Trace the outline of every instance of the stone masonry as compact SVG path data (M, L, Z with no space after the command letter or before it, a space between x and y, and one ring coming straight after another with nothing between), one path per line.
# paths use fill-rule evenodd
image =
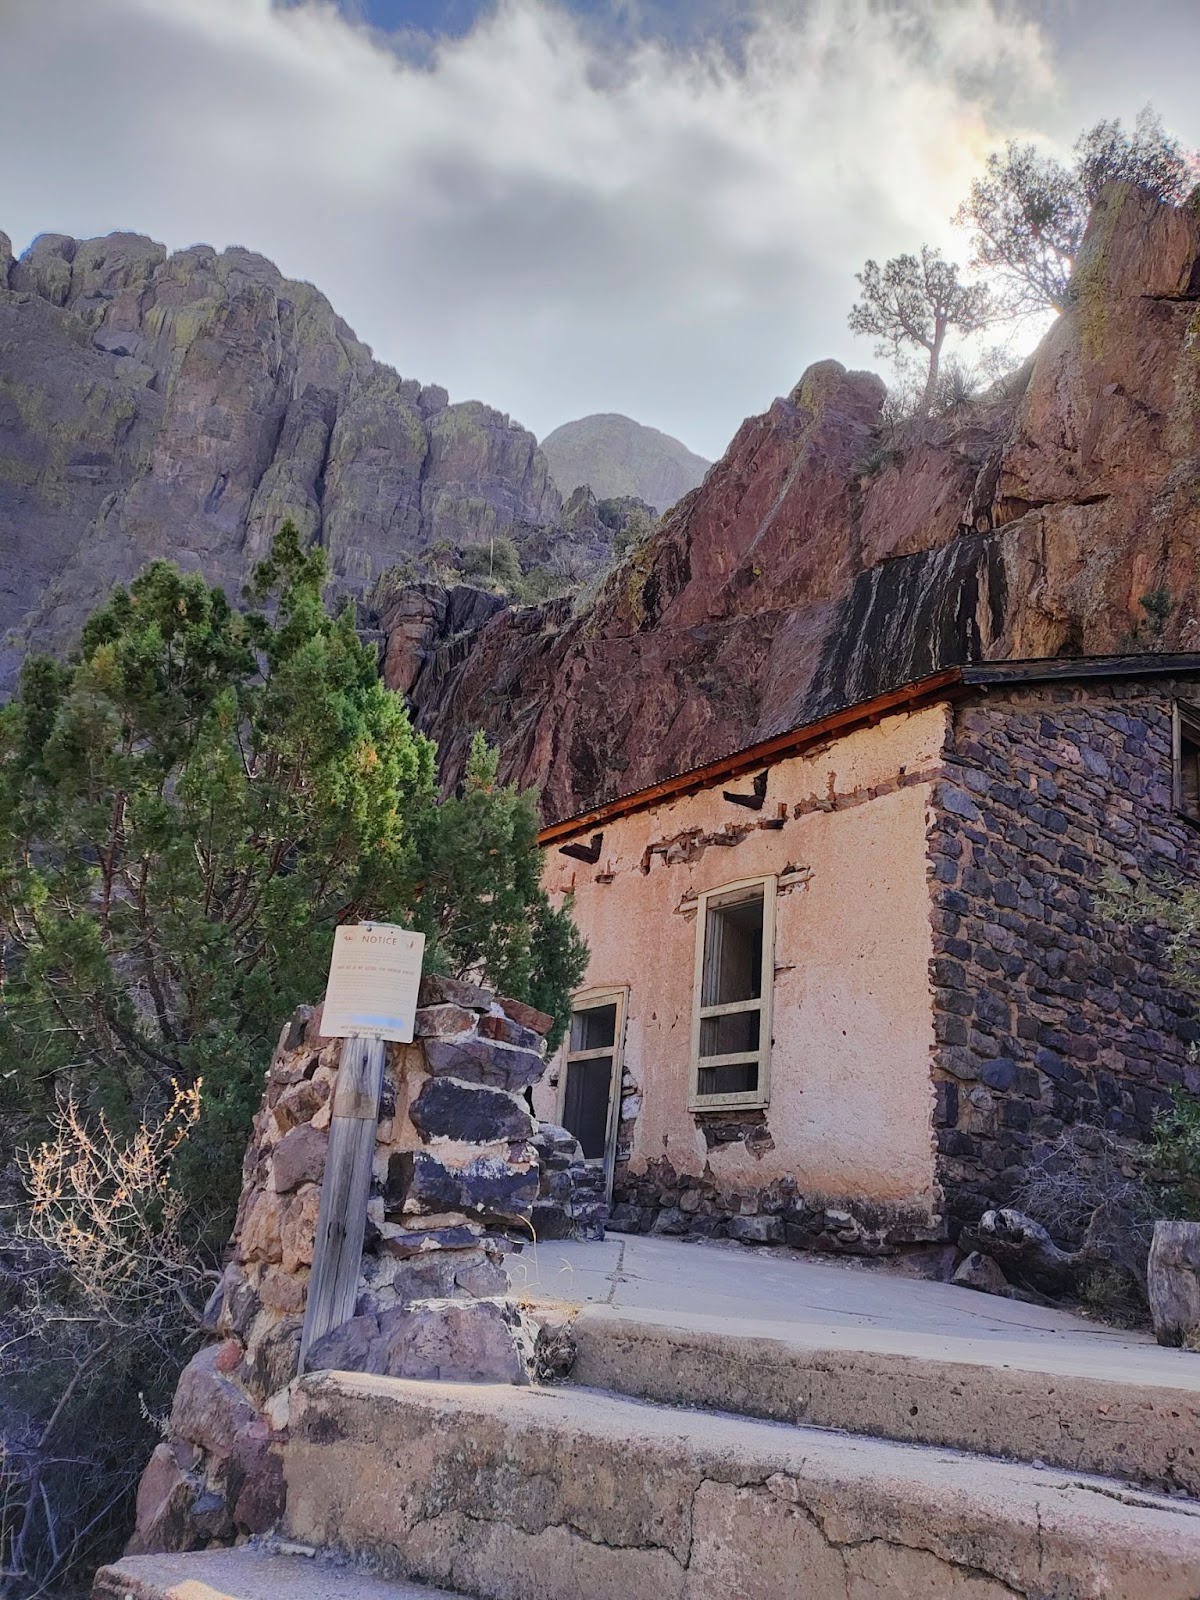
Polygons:
M311 1347L306 1369L339 1368L414 1378L483 1379L525 1384L564 1357L558 1331L539 1341L540 1325L510 1299L504 1255L532 1238L548 1205L561 1237L595 1235L604 1218L578 1145L564 1129L534 1122L525 1092L545 1069L543 1039L550 1017L473 985L430 975L423 983L413 1045L388 1045L376 1136L374 1167L355 1316ZM205 1317L218 1341L201 1350L181 1375L167 1432L141 1479L131 1553L230 1544L273 1527L282 1509L281 1430L272 1401L295 1378L342 1041L322 1037L320 1008L302 1008L283 1029L245 1159L242 1196L221 1282Z
M1200 879L1200 840L1193 825L1172 811L1172 702L1200 698L1196 682L1141 678L993 688L957 706L931 824L929 861L935 948L931 965L937 1042L934 1066L939 1172L950 1236L1011 1196L1033 1149L1079 1121L1143 1139L1176 1085L1200 1091L1200 1070L1190 1057L1200 1029L1190 1003L1167 978L1164 932L1120 923L1105 911L1106 878L1114 873L1151 881L1165 873L1193 884Z

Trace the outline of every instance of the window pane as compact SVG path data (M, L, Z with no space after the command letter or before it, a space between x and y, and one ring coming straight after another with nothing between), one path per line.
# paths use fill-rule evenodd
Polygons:
M580 1141L585 1158L596 1159L604 1157L605 1151L612 1065L612 1057L603 1057L568 1063L563 1125Z
M764 907L763 892L760 887L748 898L731 905L709 906L706 921L701 1003L706 1006L760 998L762 990L763 922Z
M756 1051L759 1047L761 1013L756 1010L701 1020L699 1053L701 1057L728 1055Z
M717 1067L702 1067L698 1074L698 1094L703 1095L742 1093L754 1093L758 1087L758 1062L727 1065Z
M613 1047L615 1042L616 1002L577 1011L572 1016L570 1052Z

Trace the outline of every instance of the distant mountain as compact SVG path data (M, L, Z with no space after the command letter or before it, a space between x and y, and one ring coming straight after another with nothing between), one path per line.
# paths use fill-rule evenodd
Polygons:
M670 508L687 492L701 483L711 463L690 451L677 439L619 414L596 414L559 426L543 440L540 447L549 464L554 481L565 499L577 486L588 485L599 500L630 495L642 499L660 513Z

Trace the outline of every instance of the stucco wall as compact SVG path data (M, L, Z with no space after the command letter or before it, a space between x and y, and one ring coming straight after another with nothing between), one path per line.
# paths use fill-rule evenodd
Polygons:
M780 1238L794 1226L811 1235L813 1207L843 1205L877 1227L930 1224L938 1211L933 1155L931 1057L934 1040L929 965L932 954L926 844L931 786L937 780L949 716L945 706L892 716L770 769L765 807L758 814L724 801L720 786L605 825L600 859L594 867L548 852L545 884L554 895L574 891L576 917L592 948L586 988L628 987L624 1112L615 1197L619 1206L636 1212L627 1225L724 1232L731 1213L782 1217L766 1236ZM689 1048L698 893L769 872L781 877L777 906L771 1099L764 1113L688 1112ZM539 1089L538 1114L556 1115L554 1092L546 1082ZM722 786L750 791L750 778Z

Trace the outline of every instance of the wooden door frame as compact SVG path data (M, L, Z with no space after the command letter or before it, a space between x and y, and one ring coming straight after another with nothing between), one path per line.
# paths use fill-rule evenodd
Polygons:
M605 1199L610 1203L614 1178L617 1136L619 1128L624 1059L625 1034L628 1016L629 985L609 985L589 988L572 995L572 1019L576 1011L595 1009L611 1002L616 1006L604 1155L602 1159L605 1176ZM564 1125L567 1078L571 1056L569 1028L563 1042L556 1103L556 1115L560 1125Z

